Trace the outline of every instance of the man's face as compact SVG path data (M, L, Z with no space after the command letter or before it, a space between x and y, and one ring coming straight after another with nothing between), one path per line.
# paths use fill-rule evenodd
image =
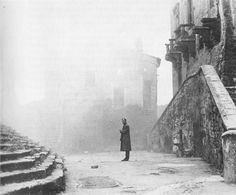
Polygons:
M126 124L126 120L122 119L122 123L125 124Z

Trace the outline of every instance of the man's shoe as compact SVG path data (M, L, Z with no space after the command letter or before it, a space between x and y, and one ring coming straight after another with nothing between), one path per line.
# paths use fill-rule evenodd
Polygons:
M122 161L127 161L126 157L125 159L121 160Z

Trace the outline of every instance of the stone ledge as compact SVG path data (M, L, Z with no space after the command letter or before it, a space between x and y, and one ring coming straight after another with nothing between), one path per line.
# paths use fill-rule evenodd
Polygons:
M21 157L29 155L32 151L33 150L29 150L29 149L27 150L20 150L12 152L6 151L0 151L0 157L1 161L9 160L13 160L18 158Z
M26 158L25 157L20 159L15 160L0 162L0 168L2 172L12 171L15 170L24 169L28 169L33 167L36 161L34 157Z
M233 130L229 130L223 133L222 136L223 137L225 137L229 135L230 136L235 135L236 137L236 129L231 129Z
M0 194L2 195L11 194L37 194L37 192L42 192L42 194L57 194L55 193L61 191L65 188L63 180L64 180L64 173L62 169L58 168L54 170L51 175L43 179L38 179L21 183L14 183L6 185L2 187L1 188Z
M234 129L236 130L236 107L233 101L225 87L221 81L213 66L209 65L202 65L201 68L202 72L213 97L213 98L220 113L222 119L227 130Z
M56 156L54 155L49 155L48 158L43 161L43 163L35 167L29 168L31 169L17 170L9 172L4 172L0 173L0 179L1 183L0 185L4 185L10 183L17 183L30 180L33 178L34 179L42 179L49 175L50 175L50 170L51 172L54 168L54 165L56 160Z

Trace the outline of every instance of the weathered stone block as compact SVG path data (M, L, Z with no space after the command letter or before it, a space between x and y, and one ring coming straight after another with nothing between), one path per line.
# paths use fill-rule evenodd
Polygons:
M224 161L224 178L226 182L232 183L236 183L236 128L235 130L231 130L226 132L222 135L222 142Z

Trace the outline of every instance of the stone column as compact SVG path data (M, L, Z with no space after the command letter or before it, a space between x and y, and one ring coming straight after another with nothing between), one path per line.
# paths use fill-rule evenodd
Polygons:
M172 75L173 79L172 77L173 87L173 95L175 95L175 94L179 89L182 83L182 64L181 64L177 62L172 62Z
M175 95L179 88L179 74L176 63L173 62L172 65L172 75L173 79L172 77L173 89L173 97Z
M224 173L224 178L226 182L231 183L236 183L236 129L234 130L229 130L222 134L222 141L223 155Z

